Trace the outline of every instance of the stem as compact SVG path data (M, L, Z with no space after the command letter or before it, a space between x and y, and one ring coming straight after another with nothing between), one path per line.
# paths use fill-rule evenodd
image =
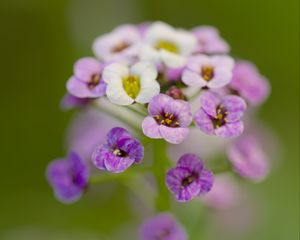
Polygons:
M137 114L141 116L142 117L146 117L147 115L147 113L144 108L141 108L139 104L135 103L135 104L127 106L127 110L128 108L131 112L132 111Z
M169 167L170 167L170 163L166 152L167 150L167 143L163 140L156 140L154 141L153 142L153 173L155 177L156 181L157 188L157 192L156 207L157 211L166 211L170 209L170 195L165 183L166 172Z

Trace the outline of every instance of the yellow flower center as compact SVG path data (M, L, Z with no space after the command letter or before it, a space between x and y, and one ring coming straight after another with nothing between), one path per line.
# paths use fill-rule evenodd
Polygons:
M220 128L218 127L222 126L226 124L226 117L228 114L228 112L221 106L220 105L217 109L217 113L213 120L214 129L215 128Z
M204 80L209 81L214 77L214 67L209 65L205 65L207 66L203 66L201 69L201 74L204 79Z
M174 128L179 127L180 125L178 121L176 116L173 114L171 114L167 112L165 113L160 115L156 115L154 118L158 124L163 125Z
M140 81L139 77L132 75L130 75L122 79L123 87L125 91L128 95L129 96L134 99L137 97L140 91Z
M156 49L161 50L159 49L164 49L170 52L174 53L178 53L179 51L178 52L178 47L173 43L169 41L161 40L157 42L155 46Z

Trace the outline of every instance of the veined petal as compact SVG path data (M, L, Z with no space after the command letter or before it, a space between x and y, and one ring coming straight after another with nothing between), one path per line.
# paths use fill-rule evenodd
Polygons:
M219 127L220 128L215 129L215 134L218 136L226 138L232 138L240 136L243 132L244 128L243 122L241 121L236 121L238 122L231 123L227 123L223 126Z
M189 130L188 128L181 128L183 127L173 128L162 125L159 126L159 131L162 137L168 142L174 144L178 144L180 143L188 136Z
M162 138L161 135L159 131L159 126L156 121L155 121L153 117L149 116L143 120L142 127L143 133L147 136L151 138L159 139Z

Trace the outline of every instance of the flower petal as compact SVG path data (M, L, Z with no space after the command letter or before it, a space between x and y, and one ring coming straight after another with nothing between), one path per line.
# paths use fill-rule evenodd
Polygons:
M218 136L226 138L231 138L236 137L242 134L244 129L244 126L242 121L239 121L231 123L226 123L225 125L220 127L216 129L215 130L215 134Z
M159 126L156 121L155 121L153 117L149 116L143 120L142 127L143 133L147 136L151 138L159 139L162 138L161 135L159 131Z
M158 95L153 97L150 102L148 106L148 110L149 114L153 116L161 114L161 113L164 109L168 102L174 100L169 96L164 94L160 94Z
M182 81L187 85L191 87L203 87L207 85L207 81L206 81L197 73L189 69L185 69L183 72L182 77Z
M228 114L226 117L226 121L229 122L235 122L239 120L241 118L247 107L246 103L241 97L235 96L231 95L233 96L227 96L223 99L222 104L228 113Z
M114 154L111 151L110 154L107 154L105 159L104 160L104 164L107 170L114 173L119 173L123 172L131 166L135 161L135 160L129 157L119 157Z
M201 108L209 115L212 117L215 117L216 115L216 111L218 106L221 102L220 98L219 98L218 94L210 91L203 93L200 97Z
M214 127L210 116L201 108L200 108L197 113L196 113L194 118L195 120L196 126L205 133L209 135L214 135Z
M162 125L159 126L159 131L162 137L168 142L174 144L178 144L180 143L188 136L189 130L188 128L179 127L177 128L173 128Z
M190 171L197 172L195 173L200 173L203 169L204 168L204 164L197 155L193 154L183 154L178 161L176 166L179 167L190 169Z
M86 82L90 81L91 76L94 74L100 74L102 69L102 66L98 60L94 58L90 57L86 57L78 60L74 65L74 73L76 77L82 81Z

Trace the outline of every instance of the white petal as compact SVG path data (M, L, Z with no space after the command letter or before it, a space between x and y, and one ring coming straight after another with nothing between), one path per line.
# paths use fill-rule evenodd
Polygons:
M136 102L143 103L149 103L152 98L160 93L160 86L158 82L154 80L152 82L148 81L141 81L141 89L138 95L135 100Z
M189 56L193 51L196 47L197 41L195 36L189 32L184 30L177 30L176 34L176 38L174 40L176 44L179 48L180 54L185 56Z
M123 88L122 79L119 80L121 81L113 81L109 83L106 90L106 94L108 98L112 103L120 105L129 105L133 103L134 101L135 100L128 96L128 95Z
M159 63L160 61L160 56L159 51L152 47L153 46L147 45L143 45L141 48L140 59L143 61L149 61L153 63Z
M129 71L128 67L124 64L118 63L113 63L105 67L102 75L103 79L106 83L109 83L113 81L120 81L118 80L123 78L122 77L128 76L129 72Z
M184 66L185 62L186 62L186 58L177 54L173 53L170 52L163 49L160 51L161 58L165 65L167 65L169 67L176 68Z
M137 63L131 67L130 71L133 75L138 76L143 79L150 79L151 82L157 78L157 71L155 65L150 62L139 62Z
M152 24L147 31L146 35L145 36L145 41L150 44L153 45L154 45L158 42L157 41L162 39L165 40L170 40L174 41L175 29L171 26L165 23L161 22L156 22Z

